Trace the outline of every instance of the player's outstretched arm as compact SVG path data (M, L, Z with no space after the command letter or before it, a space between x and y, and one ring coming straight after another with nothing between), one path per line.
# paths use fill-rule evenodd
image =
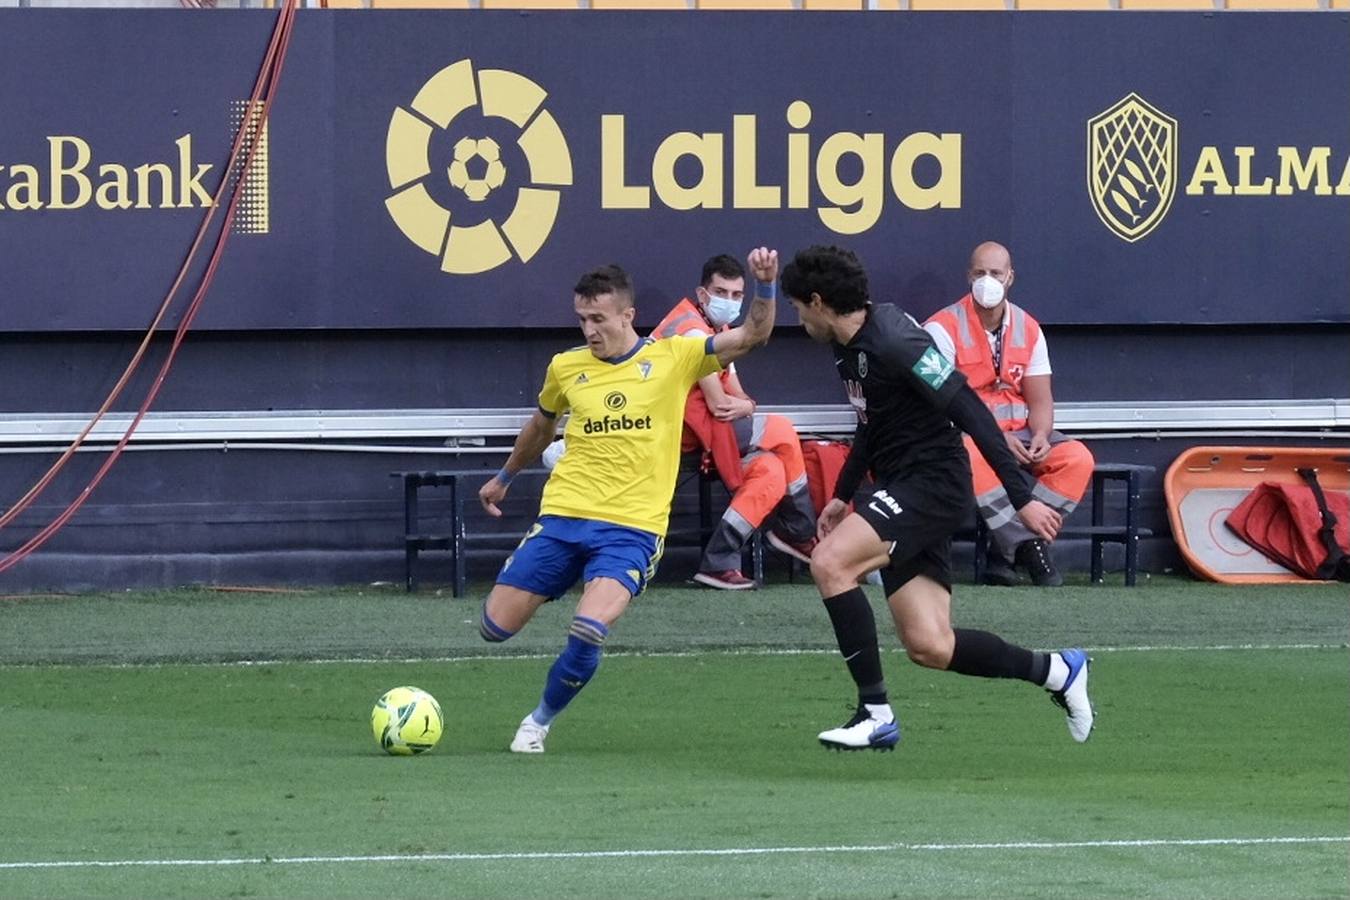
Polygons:
M543 451L552 441L556 432L557 420L546 415L537 408L531 418L522 428L514 444L512 451L503 467L479 489L480 503L489 514L499 518L502 514L497 504L505 498L511 481L517 473L539 458Z
M717 333L713 340L713 349L719 361L723 366L747 354L752 349L767 343L773 328L776 315L776 299L778 268L778 255L776 250L760 247L751 251L748 257L748 267L756 282L752 303L743 323L737 327Z

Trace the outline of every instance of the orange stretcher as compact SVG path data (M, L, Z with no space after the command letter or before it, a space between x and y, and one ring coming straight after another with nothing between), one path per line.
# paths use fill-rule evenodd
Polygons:
M1219 446L1205 446L1188 449L1171 464L1164 478L1164 490L1173 536L1184 559L1198 577L1222 583L1264 583L1309 581L1270 559L1240 539L1224 523L1228 515L1256 485L1268 481L1299 484L1298 468L1314 468L1324 491L1350 492L1350 448L1274 448Z

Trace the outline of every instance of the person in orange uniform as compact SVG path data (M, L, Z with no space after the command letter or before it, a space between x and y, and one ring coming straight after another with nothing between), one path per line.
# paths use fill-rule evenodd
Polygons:
M755 531L774 515L765 539L778 551L808 563L814 546L816 525L799 438L791 421L782 415L759 414L740 382L733 366L700 379L687 398L684 417L683 451L708 451L720 478L733 496L710 539L693 580L711 587L729 590L753 589L756 583L741 572L742 550ZM651 336L660 339L678 335L708 336L726 329L739 317L744 294L744 268L733 256L718 255L705 262L694 299L683 298L654 329Z
M1009 251L998 243L984 242L973 250L967 275L972 290L955 303L935 313L924 325L942 354L955 363L998 422L1013 453L1031 480L1034 497L1067 516L1081 499L1092 476L1094 459L1086 446L1055 431L1051 371L1045 336L1036 319L1008 299L1015 275ZM1056 587L1064 582L1051 557L1049 544L1026 529L1019 520L999 479L969 438L965 436L979 512L993 537L984 579L988 584L1013 585L1021 581L1014 565L1025 569L1035 585Z

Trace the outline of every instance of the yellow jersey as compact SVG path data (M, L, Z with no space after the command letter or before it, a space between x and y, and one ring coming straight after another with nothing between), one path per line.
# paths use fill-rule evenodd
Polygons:
M690 389L701 377L721 371L709 337L675 337L657 341L643 338L627 356L611 360L598 359L587 347L574 348L552 357L539 397L539 409L548 416L571 412L564 433L566 449L545 485L539 513L602 521L665 536L678 471L685 402Z

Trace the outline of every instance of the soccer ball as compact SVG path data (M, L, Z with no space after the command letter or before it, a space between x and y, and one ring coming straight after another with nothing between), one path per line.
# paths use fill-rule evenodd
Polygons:
M374 738L383 750L392 755L414 755L433 749L443 733L443 718L441 709L433 696L417 687L401 686L388 691L376 702L371 715L371 724Z

